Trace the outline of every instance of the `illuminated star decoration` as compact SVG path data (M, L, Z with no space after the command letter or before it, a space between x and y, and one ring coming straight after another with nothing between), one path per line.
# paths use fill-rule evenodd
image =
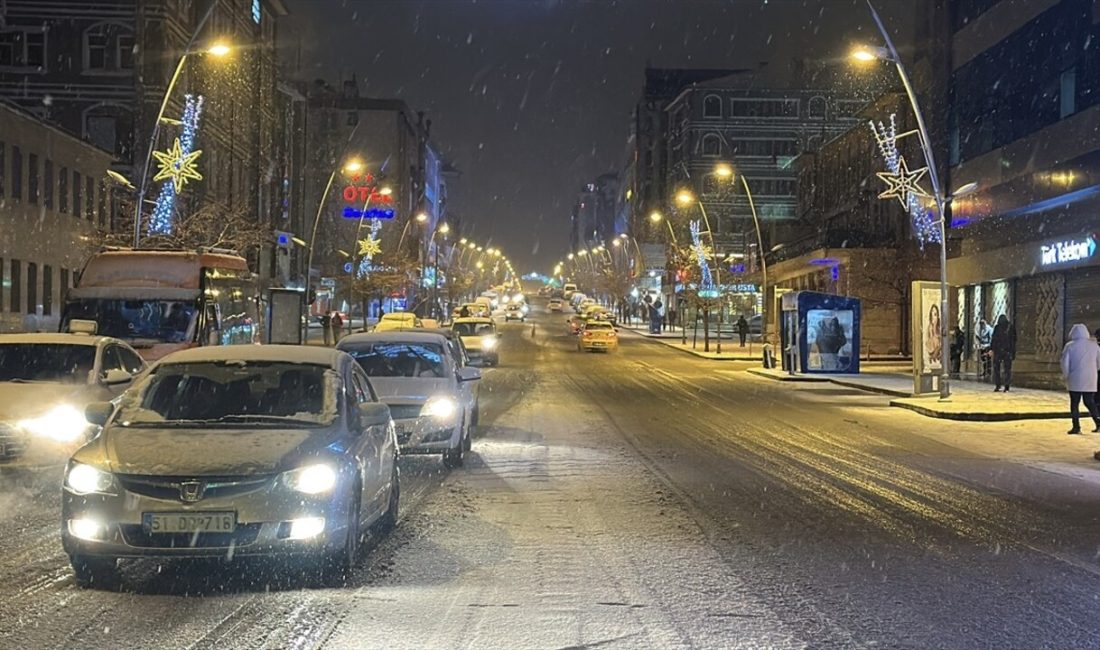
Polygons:
M165 152L154 152L153 154L160 164L159 170L152 180L157 181L171 179L177 193L181 191L189 180L202 180L202 176L197 169L196 160L202 154L201 150L185 153L182 148L180 139L176 138L171 148Z
M160 170L153 180L172 180L163 184L150 219L149 230L150 234L172 234L177 192L189 181L203 179L195 167L195 161L202 152L194 150L194 143L203 106L203 97L187 94L185 98L185 105L181 123L181 136L174 140L173 147L167 152L153 152L161 166Z
M879 172L875 174L888 185L887 189L878 195L880 199L897 198L903 207L908 209L910 196L915 195L928 198L930 195L918 184L922 177L928 172L928 168L924 167L916 170L909 170L904 157L899 156L897 173L887 172Z
M886 163L888 173L878 173L879 177L888 184L887 190L880 194L880 198L898 198L906 211L910 216L915 235L921 247L928 242L939 242L940 236L936 218L933 211L923 206L920 197L929 197L929 194L920 187L919 182L928 171L927 167L910 171L897 148L897 138L908 134L897 134L896 115L891 113L888 126L880 122L869 122L880 152Z
M692 220L689 225L693 244L692 248L695 254L701 273L699 287L699 295L706 297L715 292L715 288L708 260L708 249L701 241L700 225L698 220Z
M370 258L381 252L381 244L378 239L374 239L373 232L370 237L363 239L358 242L359 248L358 254Z

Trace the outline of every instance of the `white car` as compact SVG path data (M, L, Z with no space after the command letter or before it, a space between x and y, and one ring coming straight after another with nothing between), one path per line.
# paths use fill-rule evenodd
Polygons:
M66 444L85 441L95 429L85 418L84 411L89 403L113 400L129 386L135 376L145 370L146 365L136 351L123 341L114 338L84 334L0 334L0 459L22 456L32 438Z
M455 319L450 328L460 337L470 358L477 360L481 363L492 366L499 365L499 338L494 320L490 318L472 317Z
M359 334L344 337L337 347L353 356L367 375L380 400L389 405L402 453L415 454L442 454L444 464L451 468L461 466L471 445L472 429L477 424L479 407L477 384L481 377L479 369L459 366L446 337L438 333L407 331Z

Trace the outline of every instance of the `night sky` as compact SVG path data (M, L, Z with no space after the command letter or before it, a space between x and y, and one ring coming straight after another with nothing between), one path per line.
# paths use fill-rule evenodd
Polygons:
M621 169L626 159L631 111L641 92L644 67L746 68L766 62L777 71L795 56L847 66L843 58L851 43L872 39L875 30L863 0L288 0L293 22L288 33L301 47L283 55L299 57L301 79L324 78L336 85L354 73L369 96L401 98L433 119L433 142L464 175L452 196L452 208L462 215L464 233L502 246L521 272L546 269L566 251L571 206L581 185L601 173ZM909 42L915 2L911 0L880 0L875 4L903 47Z

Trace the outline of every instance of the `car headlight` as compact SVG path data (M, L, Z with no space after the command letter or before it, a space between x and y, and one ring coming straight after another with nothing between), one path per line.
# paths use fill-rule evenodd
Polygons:
M20 421L17 426L33 436L47 438L63 443L72 442L84 436L90 426L83 413L71 405L63 404L54 407L41 416Z
M481 339L481 345L482 349L487 350L491 350L495 348L499 340L494 336L486 336Z
M66 472L65 485L74 492L78 494L90 494L94 493L105 494L116 494L115 483L113 475L87 464L72 462Z
M291 489L301 493L313 495L329 492L335 487L337 480L337 471L327 464L314 464L283 473L284 484Z
M422 416L430 416L441 419L445 419L453 416L457 409L457 405L454 400L448 397L433 397L426 402L422 408L421 413Z

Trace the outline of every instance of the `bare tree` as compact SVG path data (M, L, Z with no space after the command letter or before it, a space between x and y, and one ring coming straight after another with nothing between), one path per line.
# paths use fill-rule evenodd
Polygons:
M272 231L268 225L256 218L252 212L239 209L232 210L221 204L208 203L193 212L180 216L174 225L171 233L152 233L142 236L142 247L148 248L193 249L204 247L231 249L245 255L271 241ZM115 232L99 232L98 236L100 245L127 246L132 244L133 216L124 214L117 224Z

